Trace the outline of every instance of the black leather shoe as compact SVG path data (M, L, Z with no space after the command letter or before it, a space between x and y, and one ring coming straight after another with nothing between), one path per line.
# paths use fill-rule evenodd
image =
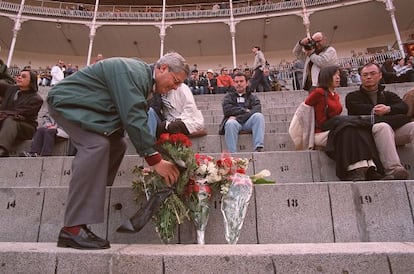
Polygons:
M347 172L347 175L345 179L343 180L348 181L365 181L366 179L366 168L358 168Z
M368 168L366 174L366 180L372 181L377 180L382 180L384 177L384 175L383 175L378 172L377 172L375 167L372 166Z
M59 235L57 245L59 247L68 247L78 249L92 250L95 249L106 249L110 248L110 242L97 236L85 226L82 226L78 235L74 235L66 231L62 228Z
M9 157L9 153L8 152L5 148L1 147L0 148L0 157Z

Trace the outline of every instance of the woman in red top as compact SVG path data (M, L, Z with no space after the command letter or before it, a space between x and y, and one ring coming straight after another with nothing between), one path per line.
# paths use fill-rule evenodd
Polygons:
M326 123L324 131L324 123L332 118L340 115L342 111L342 107L339 96L335 90L340 85L340 71L338 66L329 66L321 69L319 75L319 86L312 91L305 100L305 104L314 107L315 115L315 146L324 147L326 152L336 163L336 174L340 179L345 180L359 181L366 180L377 180L382 178L382 166L378 156L369 123L347 116L340 116L345 119L335 119L335 126L330 128L330 130L326 130Z

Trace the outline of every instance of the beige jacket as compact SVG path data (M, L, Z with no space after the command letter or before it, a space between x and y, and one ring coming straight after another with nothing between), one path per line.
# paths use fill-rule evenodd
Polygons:
M289 129L289 134L295 146L295 150L301 150L314 149L315 143L315 125L314 108L311 106L309 106L302 102L295 112L290 124Z

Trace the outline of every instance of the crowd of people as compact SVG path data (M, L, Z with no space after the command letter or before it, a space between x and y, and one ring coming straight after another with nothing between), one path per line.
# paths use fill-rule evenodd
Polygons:
M203 113L197 108L193 95L206 94L225 94L222 101L223 119L217 131L223 135L227 152L234 153L238 151L238 139L241 132L252 133L253 152L260 153L265 151L265 118L260 100L256 93L272 90L277 78L272 78L267 61L259 46L254 46L252 68L230 70L223 66L218 74L211 69L200 75L196 65L191 69L182 56L175 52L164 55L154 65L132 58L104 58L100 54L96 61L100 65L91 65L79 70L73 70L60 59L50 70L50 90L47 96L48 113L44 114L40 127L38 123L38 114L44 100L38 94L38 84L43 85L34 71L27 68L22 70L12 84L6 67L0 80L0 157L8 157L12 144L19 139L33 139L31 150L23 156L50 156L57 137L70 138L76 150L63 227L59 233L58 246L82 249L103 249L111 247L109 242L90 231L88 224L104 222L105 187L112 185L127 147L125 136L127 134L136 150L156 172L164 178L167 185L172 186L177 179L179 171L175 164L163 159L163 155L154 146L156 138L163 133L182 133L189 136L206 135ZM326 34L318 32L309 37L303 38L294 45L293 52L302 63L302 77L298 85L310 93L295 114L290 125L289 132L296 145L297 140L303 141L303 130L308 131L305 149L322 148L335 161L337 178L350 181L373 180L401 180L409 178L409 173L401 163L395 146L414 142L414 123L408 115L409 105L395 93L385 90L383 84L388 76L383 70L384 65L370 62L349 73L361 84L346 96L347 115L341 115L343 107L335 88L341 86L343 71L339 66L335 48L327 44ZM394 63L394 81L412 81L412 56L403 61L398 59ZM304 130L304 123L298 128L298 119L310 121Z

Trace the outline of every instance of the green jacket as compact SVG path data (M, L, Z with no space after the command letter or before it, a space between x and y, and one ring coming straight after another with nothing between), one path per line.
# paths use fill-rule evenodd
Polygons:
M125 58L109 58L87 67L62 80L49 91L47 101L50 106L68 120L77 124L82 128L108 137L119 130L125 129L140 156L147 156L155 152L153 146L155 141L149 131L147 124L147 98L152 91L154 82L152 70L149 65L137 59Z

